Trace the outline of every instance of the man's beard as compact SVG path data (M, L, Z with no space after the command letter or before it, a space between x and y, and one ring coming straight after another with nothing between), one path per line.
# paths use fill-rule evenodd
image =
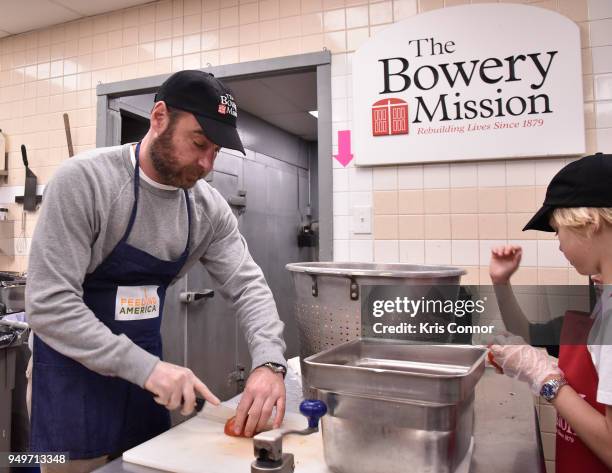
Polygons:
M185 166L181 167L174 151L174 146L172 142L174 127L171 123L158 137L153 139L149 151L152 164L163 184L186 189L193 187L199 178L203 177L199 166L191 172Z

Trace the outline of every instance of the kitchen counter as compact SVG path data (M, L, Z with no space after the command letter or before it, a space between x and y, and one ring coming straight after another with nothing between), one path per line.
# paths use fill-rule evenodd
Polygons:
M495 373L492 368L487 368L481 380L476 387L475 404L474 451L470 473L526 473L541 473L543 463L539 440L533 397L526 384ZM96 473L155 473L161 471L125 462L119 458L97 470ZM219 472L223 473L223 465L219 465ZM244 471L250 471L247 464Z

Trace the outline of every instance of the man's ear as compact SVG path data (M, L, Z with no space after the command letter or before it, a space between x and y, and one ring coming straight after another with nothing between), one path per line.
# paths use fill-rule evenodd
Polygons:
M154 131L156 135L159 135L165 131L169 124L170 118L168 109L164 101L159 101L155 103L150 116L150 128Z

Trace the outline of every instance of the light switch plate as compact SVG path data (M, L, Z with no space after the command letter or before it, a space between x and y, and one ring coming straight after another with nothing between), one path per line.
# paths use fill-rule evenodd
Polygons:
M353 233L358 234L372 234L372 210L371 206L353 206Z

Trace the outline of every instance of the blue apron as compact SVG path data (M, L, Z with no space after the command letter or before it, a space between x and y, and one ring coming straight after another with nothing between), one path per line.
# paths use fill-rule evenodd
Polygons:
M169 410L155 402L152 394L136 385L120 378L101 375L88 369L78 362L59 353L35 336L34 343L32 389L31 451L48 452L69 452L71 459L84 459L110 454L118 454L163 432L170 427ZM162 358L162 343L160 331L166 289L181 270L188 256L191 224L190 202L187 190L184 190L188 214L188 234L186 247L177 261L161 260L127 243L137 213L139 190L139 143L136 148L136 162L134 180L134 202L129 222L124 235L110 254L92 273L86 275L83 285L83 300L99 320L115 334L123 334L150 353Z

